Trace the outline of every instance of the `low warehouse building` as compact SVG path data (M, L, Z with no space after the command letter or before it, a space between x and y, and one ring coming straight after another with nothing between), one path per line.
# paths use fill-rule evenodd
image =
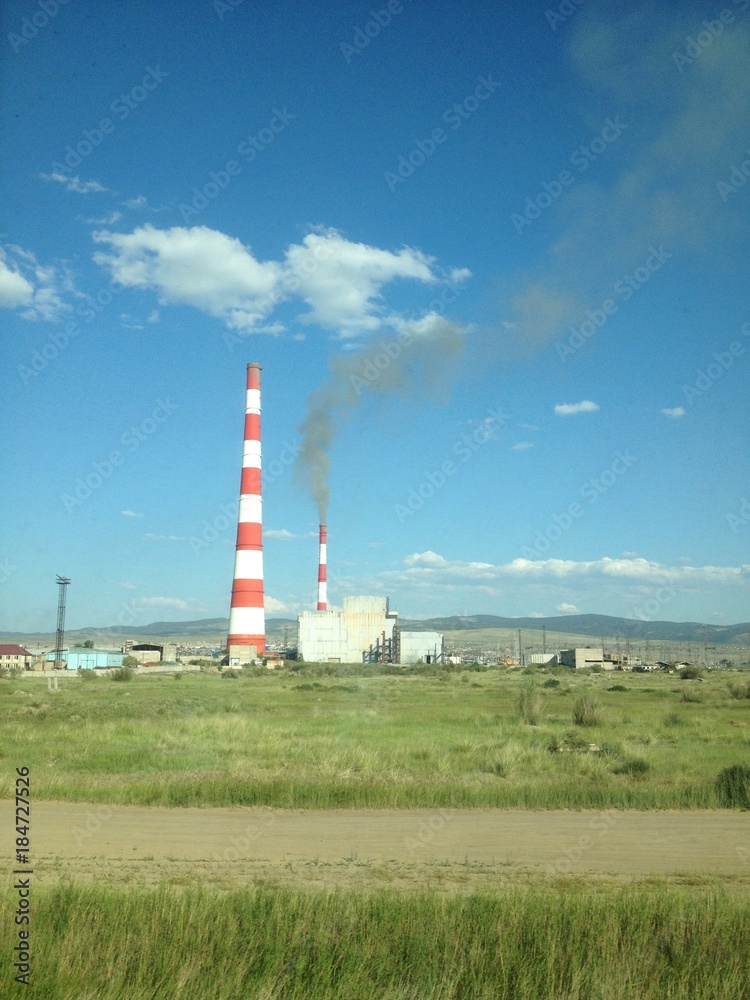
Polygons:
M87 648L62 649L62 659L65 664L65 669L70 670L106 669L123 666L124 654L120 652ZM54 651L45 654L48 662L54 663L56 657Z
M565 650L561 650L559 656L559 663L563 666L572 667L576 669L581 669L590 668L594 666L609 670L613 669L614 665L611 660L605 660L602 648L583 647Z

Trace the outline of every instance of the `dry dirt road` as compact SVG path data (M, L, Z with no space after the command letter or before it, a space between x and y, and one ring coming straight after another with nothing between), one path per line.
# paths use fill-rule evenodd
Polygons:
M372 887L468 889L504 882L571 875L603 881L667 876L690 882L724 880L739 888L750 889L750 813L730 811L628 811L416 810L279 810L267 808L208 808L174 809L40 801L32 806L31 851L37 879L48 884L66 876L130 883L202 884L228 887L252 883ZM13 806L8 800L0 802L0 824L6 844L12 844Z

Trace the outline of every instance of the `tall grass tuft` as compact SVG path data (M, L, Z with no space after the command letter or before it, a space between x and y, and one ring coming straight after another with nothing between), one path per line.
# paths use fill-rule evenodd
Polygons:
M498 893L449 896L421 891L410 893L275 889L266 887L225 892L196 889L144 889L70 884L36 890L34 917L34 962L32 979L24 994L27 998L98 998L110 1000L247 1000L253 998L296 1000L575 1000L690 1000L697 997L725 1000L746 999L750 968L746 934L750 916L750 901L745 895L656 887L593 892L573 886L518 889ZM16 901L7 890L0 897L0 918L10 927ZM11 959L6 955L2 972L7 981Z
M597 700L589 694L581 694L574 703L572 713L575 725L590 727L601 725L603 721L603 709Z
M750 809L750 766L737 764L721 770L716 780L716 789L722 804L728 807L737 807L743 809Z
M522 722L528 725L538 725L540 719L543 706L543 697L533 677L523 682L518 694L517 704L519 716Z

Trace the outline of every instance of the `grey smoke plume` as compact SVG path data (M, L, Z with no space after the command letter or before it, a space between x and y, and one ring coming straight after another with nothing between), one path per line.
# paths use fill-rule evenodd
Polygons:
M337 429L369 394L405 398L421 404L440 397L453 379L457 368L456 359L464 343L465 329L433 312L421 319L413 322L400 321L396 332L371 338L357 353L335 356L329 361L330 373L324 385L310 394L307 401L307 415L300 427L302 439L295 470L295 478L309 489L316 503L320 523L326 523L329 493L330 453Z

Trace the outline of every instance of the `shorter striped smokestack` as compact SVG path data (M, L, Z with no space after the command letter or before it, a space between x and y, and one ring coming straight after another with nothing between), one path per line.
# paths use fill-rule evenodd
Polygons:
M318 588L317 611L327 611L327 527L324 523L319 525L319 555L318 578Z

